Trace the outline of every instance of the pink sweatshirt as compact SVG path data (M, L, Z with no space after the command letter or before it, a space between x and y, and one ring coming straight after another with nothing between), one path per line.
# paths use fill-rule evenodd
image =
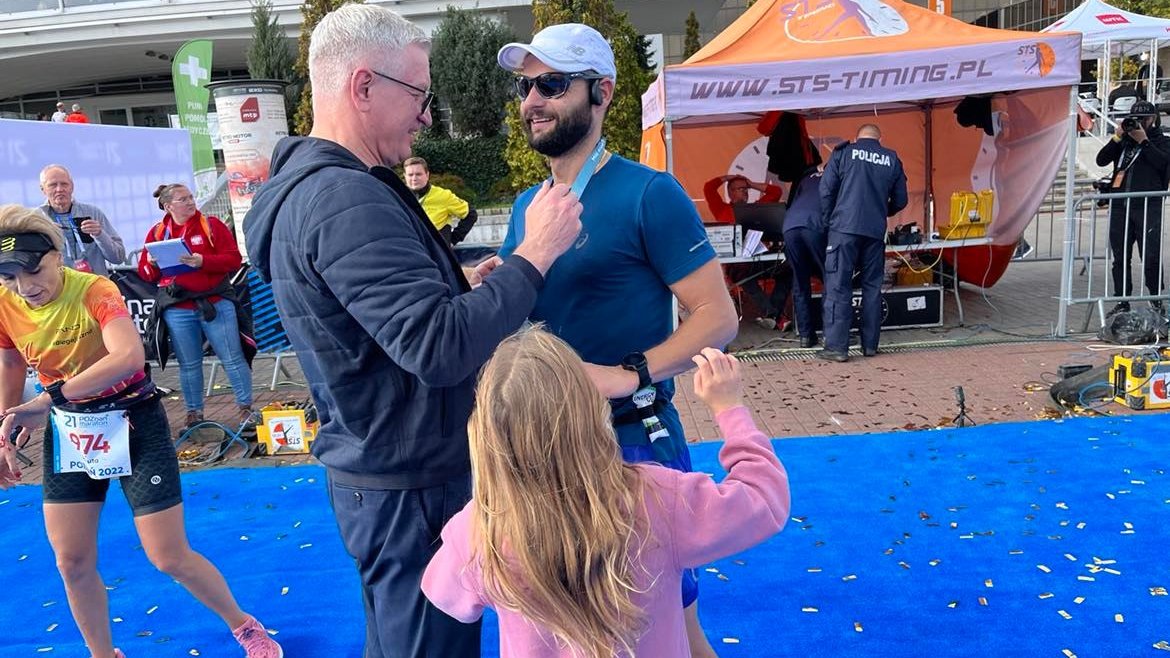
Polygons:
M726 439L718 457L729 475L718 485L704 473L683 473L654 464L638 465L647 483L645 499L652 539L642 548L641 563L654 580L647 593L634 595L633 601L646 612L648 626L636 645L636 656L652 658L682 658L690 656L680 598L681 572L739 552L762 542L782 529L789 515L790 503L787 475L764 434L758 430L747 408L740 406L718 413L716 420ZM456 619L469 623L480 618L485 607L495 607L499 617L501 658L567 658L575 654L566 648L558 648L551 634L539 629L519 614L499 609L485 596L479 566L469 562L472 502L449 521L442 531L442 546L426 569L421 588L433 604Z

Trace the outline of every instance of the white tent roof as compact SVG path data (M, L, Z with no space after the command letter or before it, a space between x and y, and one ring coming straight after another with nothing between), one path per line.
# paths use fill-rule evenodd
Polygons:
M1061 19L1046 28L1041 32L1079 32L1083 33L1082 48L1082 56L1100 53L1106 42L1164 39L1170 39L1170 20L1141 15L1123 10L1099 0L1088 0Z

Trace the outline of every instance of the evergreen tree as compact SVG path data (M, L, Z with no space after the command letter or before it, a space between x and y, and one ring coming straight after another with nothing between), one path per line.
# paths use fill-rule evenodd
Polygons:
M459 10L449 6L447 14L433 34L430 60L433 89L448 102L451 113L451 123L456 133L489 137L501 133L507 102L514 96L511 90L511 75L496 63L496 54L502 46L516 39L510 29L496 21L471 11Z
M259 0L254 3L251 15L253 27L253 38L246 55L249 73L252 79L281 80L288 83L285 92L285 101L286 115L291 122L300 90L300 83L294 70L294 62L291 51L283 30L272 13L272 6L270 0Z
M362 2L364 0L305 0L301 9L303 18L298 44L298 55L295 66L296 73L303 81L292 128L294 133L300 135L308 135L312 128L312 108L311 85L309 80L308 59L310 40L313 29L326 14L346 4Z
M652 44L651 40L644 35L637 35L636 54L639 66L645 71L653 74L656 69L656 67L652 59L653 52L651 48Z
M650 73L641 67L638 60L639 37L625 13L616 11L613 0L534 0L532 7L534 18L534 32L555 24L575 22L592 26L608 39L614 52L617 75L614 97L605 120L605 133L608 148L618 154L634 160L638 159L641 142L641 96L652 80ZM510 170L510 182L514 191L527 188L547 176L548 169L543 157L528 147L519 114L518 101L509 105L507 120L509 131L506 155Z
M684 60L689 58L701 48L700 31L700 25L693 9L689 14L685 24L684 53L683 51Z

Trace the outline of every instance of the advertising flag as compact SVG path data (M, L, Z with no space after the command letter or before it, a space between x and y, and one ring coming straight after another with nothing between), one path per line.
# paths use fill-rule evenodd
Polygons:
M212 196L217 175L207 118L207 112L210 93L206 86L210 82L213 44L206 40L193 40L184 44L174 56L172 71L176 101L181 127L189 131L192 147L192 155L196 188L194 192L197 202L201 204Z

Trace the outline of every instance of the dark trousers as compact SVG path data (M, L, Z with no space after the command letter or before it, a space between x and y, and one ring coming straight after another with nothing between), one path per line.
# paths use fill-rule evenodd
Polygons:
M1152 295L1160 295L1162 286L1161 247L1162 215L1162 198L1158 197L1144 201L1140 199L1130 199L1128 203L1122 200L1114 201L1111 208L1109 228L1112 292L1114 296L1127 297L1133 292L1131 271L1134 247L1142 259L1143 273L1146 290Z
M471 495L470 476L426 489L375 489L338 484L331 475L329 479L330 499L344 545L358 567L361 581L366 622L365 658L477 658L480 654L480 623L464 624L446 615L430 604L421 591L421 576L440 545L440 532L447 521L466 505Z
M885 257L883 240L831 231L828 237L825 262L826 284L823 320L825 350L844 353L848 348L848 339L853 317L852 298L852 279L855 271L860 271L861 295L861 343L863 350L876 351L878 347L882 314L881 286L883 278Z
M784 310L792 284L791 270L786 264L775 261L766 261L759 263L744 264L736 270L745 278L741 286L761 312L760 316L778 321ZM760 281L768 278L772 279L773 285L771 295L766 295L760 285Z
M784 230L784 252L793 272L793 304L797 330L802 337L811 338L814 334L811 306L811 276L816 276L825 282L824 265L826 236L824 232L802 227Z

